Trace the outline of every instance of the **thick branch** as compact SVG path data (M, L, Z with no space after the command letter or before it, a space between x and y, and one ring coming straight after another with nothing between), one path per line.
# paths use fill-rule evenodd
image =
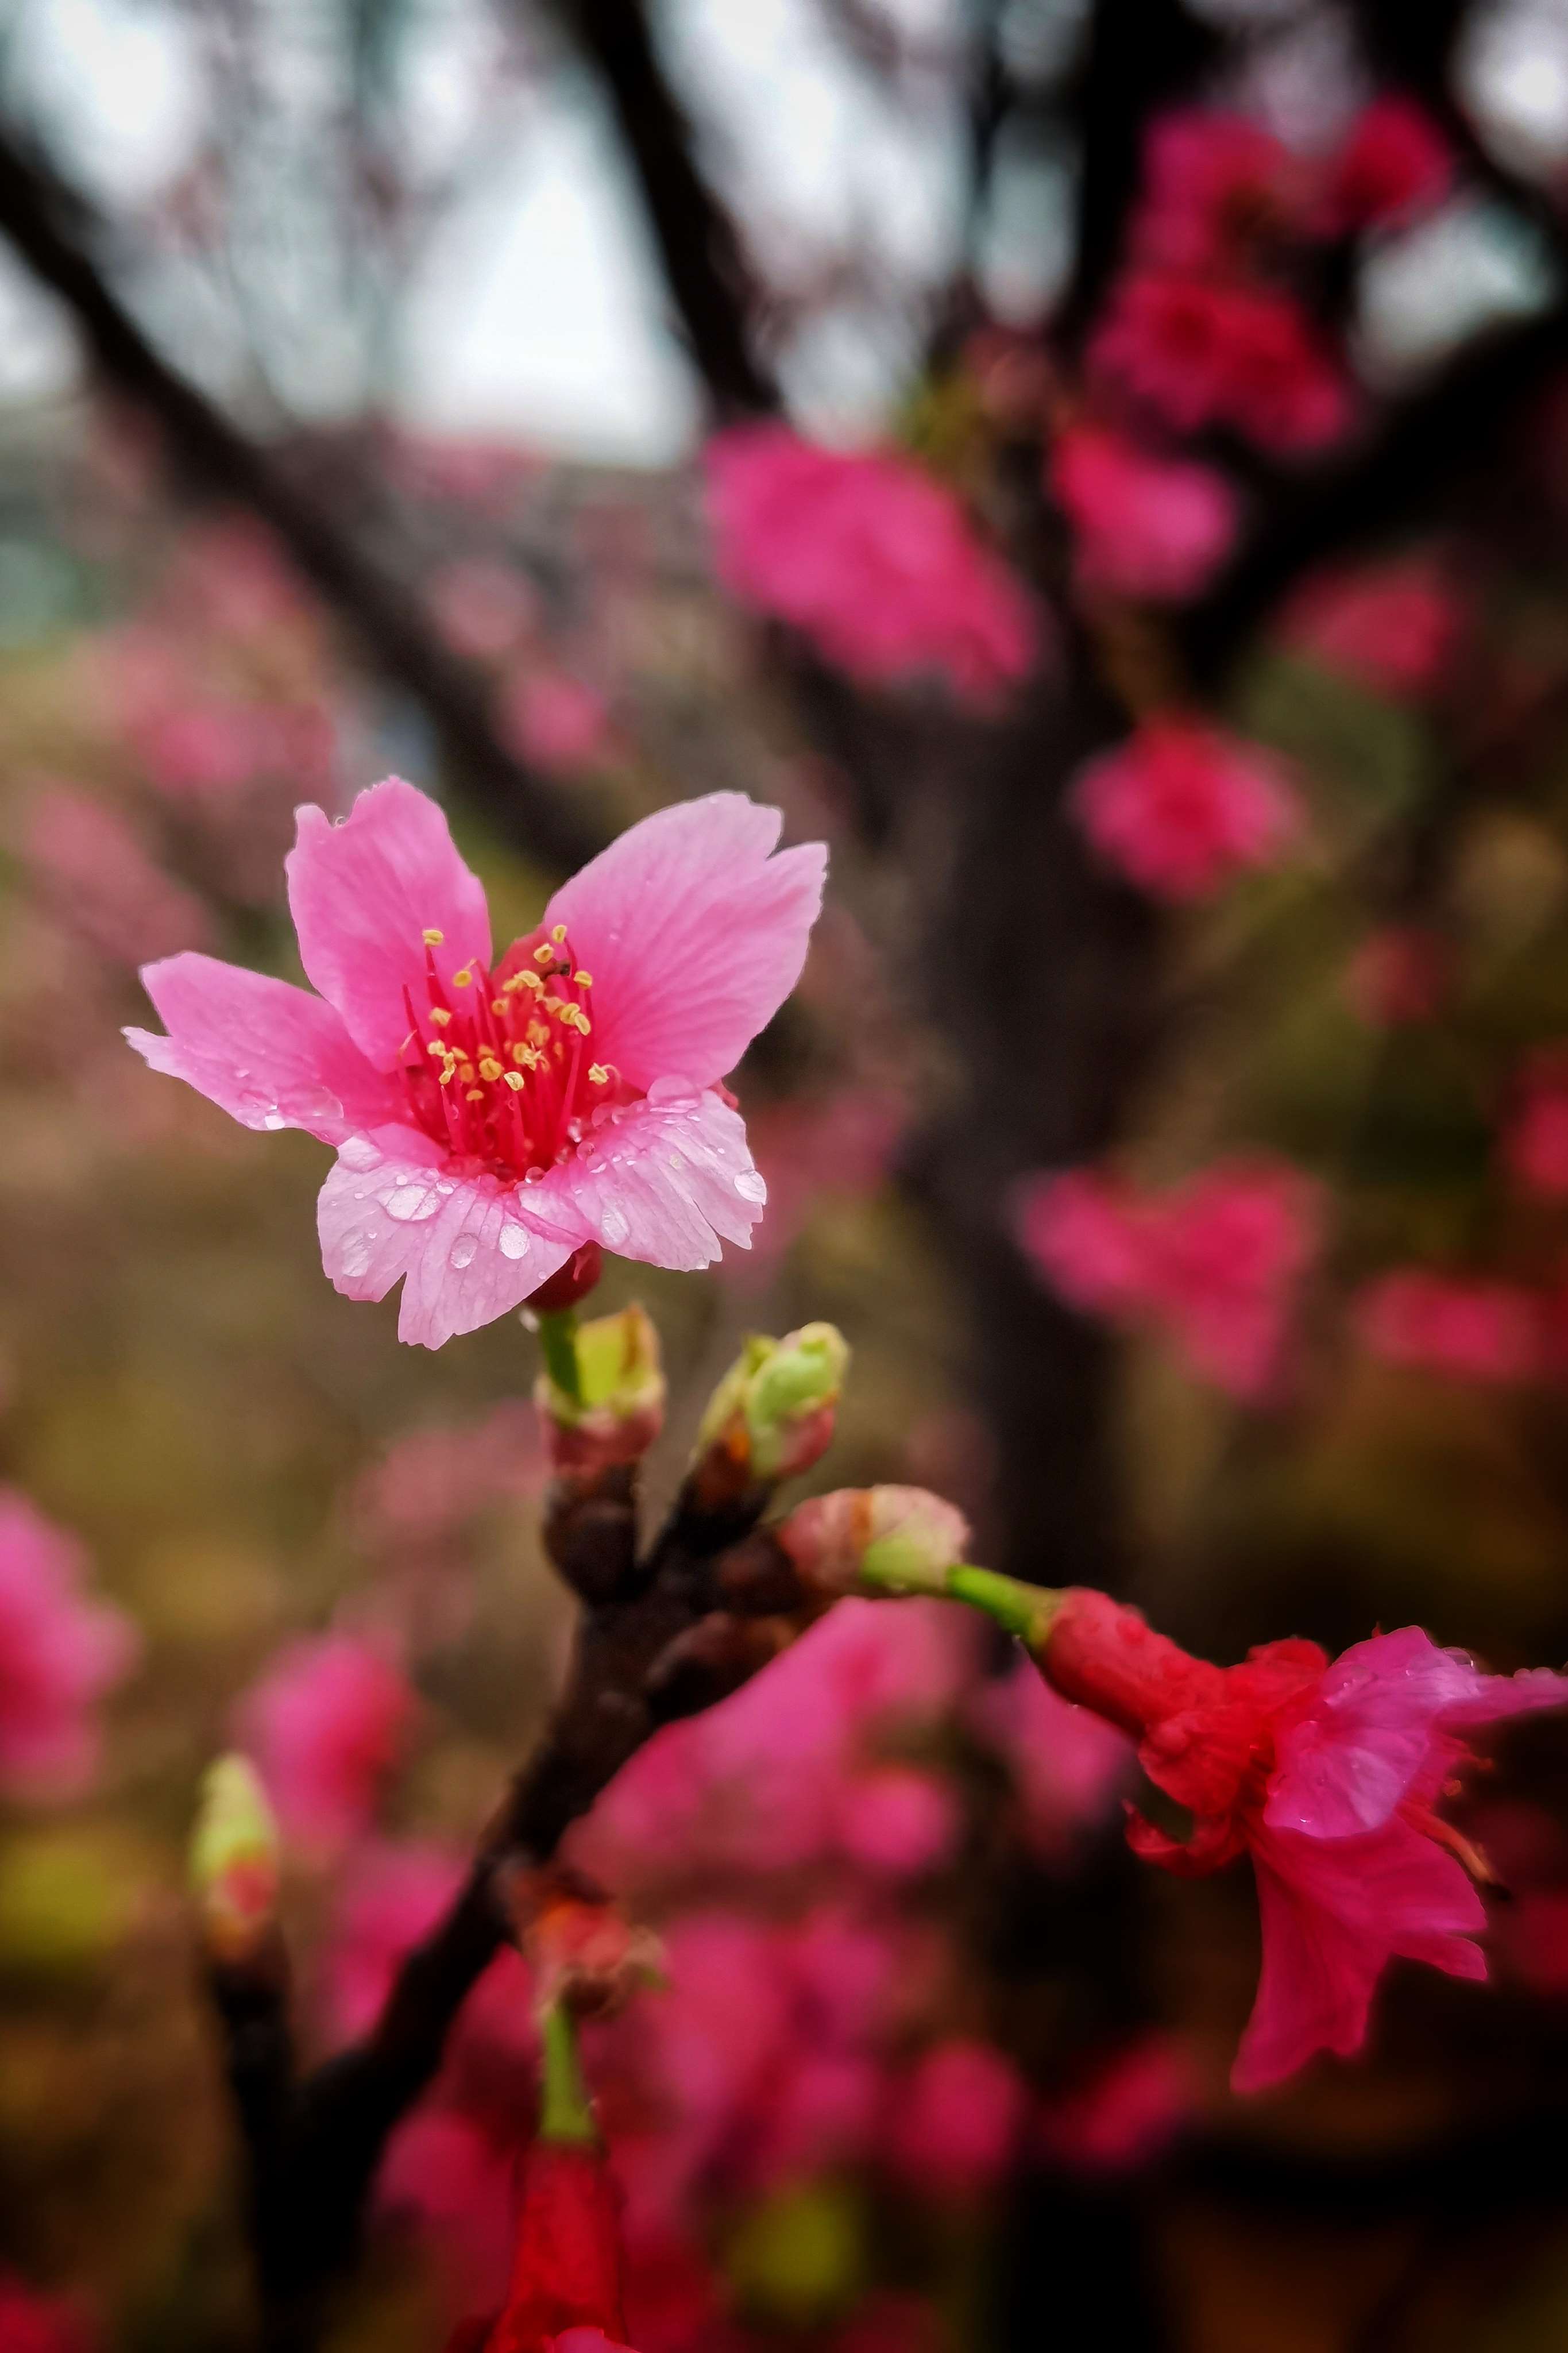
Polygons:
M81 215L79 201L27 162L14 135L0 130L0 232L72 313L104 381L155 420L171 463L196 492L245 505L273 529L301 573L354 630L369 658L390 682L422 703L464 785L499 828L544 866L569 870L602 846L602 835L574 802L525 767L504 747L492 729L484 683L441 643L412 594L367 559L331 516L300 491L270 455L254 444L153 348L68 223Z
M556 0L558 10L603 81L635 170L666 280L696 365L721 415L767 414L779 406L778 390L752 348L750 328L757 308L756 284L735 227L695 164L692 127L668 82L640 0Z

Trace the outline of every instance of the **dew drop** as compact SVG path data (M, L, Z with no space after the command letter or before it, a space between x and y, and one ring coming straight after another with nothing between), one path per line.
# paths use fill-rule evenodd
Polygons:
M440 1197L434 1186L424 1180L397 1185L386 1195L384 1205L388 1216L399 1222L421 1221L436 1214L439 1206Z
M453 1269L461 1271L471 1264L478 1251L478 1239L470 1233L462 1233L453 1242L447 1261Z
M337 1254L338 1266L342 1273L352 1278L358 1278L368 1271L373 1255L372 1239L366 1232L359 1231L342 1237Z
M737 1176L734 1180L734 1189L741 1198L752 1202L765 1202L767 1192L766 1182L762 1174L754 1169L749 1169Z
M520 1260L527 1256L530 1247L530 1238L526 1229L516 1223L502 1224L499 1239L499 1248L501 1255L511 1260Z
M604 1246L614 1250L626 1241L630 1230L627 1219L619 1209L612 1206L606 1206L601 1211L600 1239Z

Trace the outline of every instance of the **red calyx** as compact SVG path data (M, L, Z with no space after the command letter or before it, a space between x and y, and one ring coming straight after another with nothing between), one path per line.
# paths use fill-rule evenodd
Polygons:
M596 1240L584 1244L527 1299L526 1304L537 1314L560 1314L575 1306L596 1287L602 1271L603 1252Z

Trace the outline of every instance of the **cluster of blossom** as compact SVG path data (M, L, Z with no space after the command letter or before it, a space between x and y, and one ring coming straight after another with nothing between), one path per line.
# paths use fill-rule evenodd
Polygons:
M1180 433L1225 427L1274 457L1308 456L1337 439L1352 420L1354 399L1343 362L1313 321L1298 290L1302 260L1314 248L1397 225L1441 200L1450 185L1452 162L1441 135L1412 101L1388 95L1369 104L1332 152L1310 157L1291 150L1257 121L1216 108L1183 109L1158 119L1148 135L1140 202L1131 226L1128 260L1091 345L1091 364Z
M731 427L710 440L706 458L710 510L721 580L743 605L799 630L828 661L872 685L887 685L931 673L966 702L985 706L1024 679L1041 655L1041 619L1011 571L978 540L953 494L911 459L887 450L848 454L811 444L780 423Z
M1300 1289L1318 1250L1322 1208L1315 1186L1285 1163L1256 1158L1215 1165L1185 1185L1162 1193L1138 1193L1123 1181L1089 1169L1031 1179L1017 1196L1017 1229L1020 1243L1044 1278L1071 1306L1127 1324L1147 1324L1171 1336L1194 1372L1238 1398L1263 1403L1279 1393Z
M1301 835L1304 818L1296 793L1276 761L1195 716L1173 712L1148 719L1123 744L1089 762L1073 782L1070 807L1086 837L1106 862L1147 893L1173 902L1201 899L1242 871L1271 866Z
M954 1610L918 1601L895 1611L849 1600L728 1702L662 1734L623 1771L570 1841L569 1862L661 1931L660 1983L586 2035L585 2051L624 2203L628 2306L643 2353L679 2353L724 2326L724 2296L704 2239L717 2210L733 2221L778 2197L854 2170L908 2198L971 2200L1027 2149L1091 2171L1139 2162L1180 2126L1193 2098L1184 2064L1157 2036L1110 2048L1058 2095L1043 2100L972 2021L973 1971L931 1895L960 1855L968 1810L1003 1773L1013 1831L1045 1864L1059 1867L1111 1819L1131 1760L1123 1735L1056 1696L1024 1660L997 1680L984 1674L973 1627ZM496 2293L517 2150L527 2134L535 2045L526 1970L511 1953L495 1963L466 2006L437 2085L393 2139L377 2190L383 2211L417 2222L468 2295ZM331 2042L361 2032L375 2015L399 1957L433 1923L462 1876L458 1858L425 1845L369 1841L348 1863L318 1977L318 2015ZM954 1759L989 1758L984 1782L968 1789Z

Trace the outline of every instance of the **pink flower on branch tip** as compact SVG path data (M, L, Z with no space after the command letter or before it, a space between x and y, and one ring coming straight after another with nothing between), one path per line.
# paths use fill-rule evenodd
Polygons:
M1201 590L1231 553L1238 528L1238 500L1226 478L1211 468L1189 460L1160 457L1104 425L1085 423L1071 426L1057 438L1047 470L1047 486L1074 527L1076 571L1084 586L1130 597L1171 603L1193 596Z
M383 1784L402 1755L416 1704L414 1693L383 1645L350 1633L331 1632L289 1643L239 1706L238 1743L257 1766L285 1832L320 1849L338 1849L368 1830Z
M0 1487L0 1784L11 1794L37 1797L70 1795L89 1781L98 1763L99 1737L93 1704L130 1670L138 1651L134 1630L119 1610L83 1597L86 1554L78 1540L48 1521L19 1493Z
M1139 1195L1113 1178L1087 1168L1028 1180L1019 1191L1016 1212L1019 1242L1045 1279L1070 1305L1129 1324L1144 1320L1172 1335L1195 1371L1235 1397L1262 1403L1278 1388L1300 1289L1317 1252L1321 1215L1318 1187L1289 1165L1258 1157L1217 1164L1185 1185L1161 1195Z
M1161 269L1141 269L1121 280L1091 346L1090 358L1099 372L1117 379L1180 432L1225 425L1277 458L1310 457L1340 438L1352 420L1351 387L1336 358L1321 343L1305 312L1289 295L1264 287Z
M1140 1739L1140 1761L1152 1782L1193 1815L1191 1837L1179 1841L1134 1813L1128 1834L1136 1852L1181 1874L1205 1874L1247 1852L1254 1862L1264 1936L1259 1990L1232 2073L1236 2089L1254 2092L1286 2078L1321 2049L1350 2056L1363 2045L1376 1981L1394 1957L1423 1961L1458 1977L1484 1978L1486 1960L1472 1940L1486 1926L1483 1907L1459 1857L1468 1852L1434 1810L1470 1756L1464 1736L1522 1713L1568 1704L1568 1678L1542 1670L1494 1677L1412 1627L1359 1643L1332 1663L1314 1642L1291 1640L1258 1647L1240 1665L1223 1669L1187 1655L1129 1609L1100 1594L1076 1588L1066 1595L1040 1653L1043 1669L1062 1696L1092 1707Z
M850 454L816 448L781 424L735 426L715 437L707 448L709 499L721 575L741 601L800 630L834 664L872 683L889 683L929 671L943 676L956 694L984 704L1026 676L1039 651L1039 619L1012 572L976 538L952 494L914 463L893 453Z
M377 1301L403 1279L399 1337L433 1348L518 1306L587 1244L672 1269L710 1265L726 1240L745 1247L766 1197L738 1113L719 1084L796 982L819 903L826 855L819 844L775 852L780 814L725 792L667 808L636 825L552 896L541 926L494 959L483 888L458 854L437 804L395 777L361 795L341 825L306 806L288 864L289 900L311 992L196 955L147 966L142 977L169 1034L125 1033L153 1068L183 1078L248 1127L301 1127L339 1149L318 1208L323 1267L346 1297Z
M1088 763L1071 786L1071 810L1099 856L1140 888L1159 898L1184 902L1207 896L1241 871L1274 865L1301 835L1301 807L1281 769L1263 753L1193 718L1168 715L1146 721L1128 742Z
M1499 1280L1439 1274L1418 1267L1394 1269L1363 1287L1355 1303L1355 1320L1363 1344L1371 1354L1390 1363L1423 1368L1461 1379L1500 1386L1531 1379L1543 1368L1546 1334L1542 1304L1520 1285Z

